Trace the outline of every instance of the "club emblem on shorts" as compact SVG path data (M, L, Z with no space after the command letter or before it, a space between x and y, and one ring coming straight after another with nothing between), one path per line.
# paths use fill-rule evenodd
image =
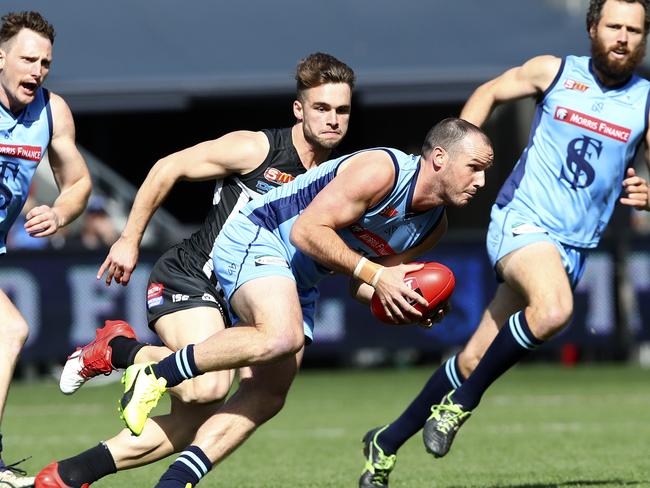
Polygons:
M202 299L203 301L207 301L215 303L217 303L217 302L216 298L212 295L206 292L202 295Z
M514 236L520 235L531 234L535 234L539 233L546 234L548 233L546 229L530 223L514 223L511 229Z
M148 310L163 303L163 297L164 285L161 283L151 283L147 290L147 304Z
M283 258L276 256L270 256L255 256L255 265L258 266L271 265L284 267L289 268L287 261Z
M585 188L591 185L595 178L595 169L589 162L590 159L598 159L602 151L603 145L601 141L587 136L571 140L567 148L567 157L561 172L561 178L567 181L570 185L572 189Z

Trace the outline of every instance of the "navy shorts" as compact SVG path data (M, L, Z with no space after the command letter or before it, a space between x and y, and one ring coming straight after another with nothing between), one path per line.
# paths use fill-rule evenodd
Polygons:
M226 325L230 324L225 300L215 284L195 262L187 257L186 252L178 246L174 246L163 254L154 265L150 274L147 288L146 307L149 327L153 329L153 323L162 316L178 311L199 307L210 307L218 309L224 319Z

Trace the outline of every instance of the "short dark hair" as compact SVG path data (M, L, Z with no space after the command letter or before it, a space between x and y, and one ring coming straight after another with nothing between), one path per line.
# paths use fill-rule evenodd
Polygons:
M316 52L299 61L297 65L295 77L297 84L297 96L300 100L303 92L308 89L328 83L345 83L349 85L351 89L354 88L355 80L355 76L354 72L350 67L333 56L325 53Z
M607 0L591 0L587 11L586 22L587 32L591 29L592 26L596 26L602 17L602 9ZM629 3L639 3L644 9L645 14L644 25L644 35L647 35L650 24L649 0L611 0L613 1L617 1Z
M29 29L48 38L52 44L54 43L55 33L54 27L39 13L34 11L25 11L21 12L10 12L1 17L2 25L0 28L0 45L11 39L23 29Z
M467 137L468 135L473 133L481 136L485 143L491 146L491 142L486 134L480 128L465 120L458 118L446 118L439 122L429 130L422 147L422 155L426 158L435 147L440 147L450 153L454 152L458 143Z

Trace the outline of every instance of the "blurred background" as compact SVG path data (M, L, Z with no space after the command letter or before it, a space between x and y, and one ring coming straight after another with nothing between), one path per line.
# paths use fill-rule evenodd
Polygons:
M107 287L95 279L96 272L122 228L136 191L153 163L162 156L237 129L255 130L293 125L294 71L297 60L315 51L329 52L350 65L358 74L350 130L340 149L343 153L381 144L417 153L428 129L441 118L458 115L466 98L479 84L537 54L589 54L585 23L587 0L473 0L440 1L336 0L322 2L249 0L244 2L115 0L101 3L84 0L2 0L2 11L34 9L44 14L57 30L53 67L45 86L67 99L76 119L77 139L93 174L94 192L85 216L48 241L24 235L21 222L15 223L0 273L0 285L20 308L32 329L17 372L24 377L48 372L62 362L75 346L88 342L105 319L127 319L142 338L155 341L145 322L145 288L150 266L164 249L197 229L211 204L214 182L178 184L155 217L144 240L140 264L128 288ZM324 281L314 343L307 351L304 365L404 365L438 360L456 350L470 336L496 284L485 255L484 242L492 202L526 142L534 108L532 101L523 101L498 109L485 127L495 145L495 164L488 174L488 185L468 208L450 212L450 231L437 250L427 257L452 267L458 284L452 302L453 312L433 330L380 325L367 310L347 297L347 280L339 278ZM559 361L567 365L596 360L628 361L650 366L650 262L648 215L619 208L599 249L590 258L585 275L576 292L576 311L571 328L537 352L531 360ZM52 201L57 192L48 166L42 163L27 208Z

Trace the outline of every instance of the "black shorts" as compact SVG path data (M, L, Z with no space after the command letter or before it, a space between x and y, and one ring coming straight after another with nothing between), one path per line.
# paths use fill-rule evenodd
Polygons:
M174 246L163 254L154 265L150 274L147 288L146 307L149 327L153 330L153 325L156 320L165 315L182 310L200 307L210 307L218 309L222 316L226 325L230 325L226 301L216 285L193 260L188 259L186 252L178 246Z

